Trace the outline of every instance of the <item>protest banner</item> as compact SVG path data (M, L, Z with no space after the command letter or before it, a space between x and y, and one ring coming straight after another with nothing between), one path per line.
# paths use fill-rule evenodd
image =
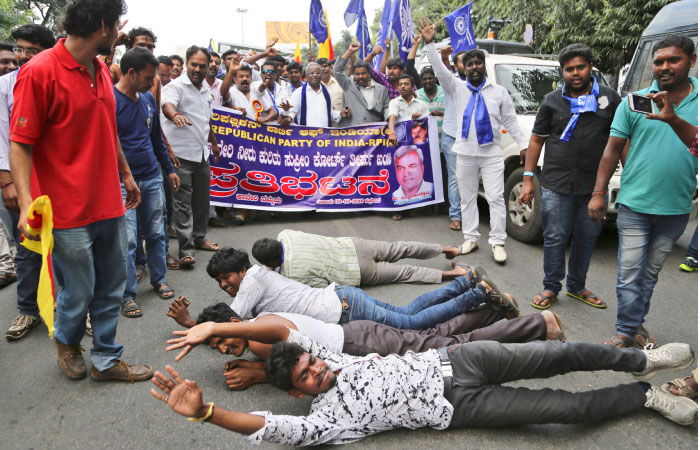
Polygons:
M284 129L275 124L259 124L242 116L236 111L225 108L214 108L211 123L222 153L217 164L211 160L211 204L219 206L233 206L240 208L270 210L308 210L331 211L364 210L402 210L443 202L442 178L436 121L430 116L396 123L398 147L389 146L385 122L345 128L319 128L295 126Z

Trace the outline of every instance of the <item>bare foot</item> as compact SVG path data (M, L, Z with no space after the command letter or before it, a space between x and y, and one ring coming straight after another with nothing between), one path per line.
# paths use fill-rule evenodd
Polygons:
M460 250L458 247L450 246L445 246L442 251L445 256L446 259L452 259L456 257L460 254Z

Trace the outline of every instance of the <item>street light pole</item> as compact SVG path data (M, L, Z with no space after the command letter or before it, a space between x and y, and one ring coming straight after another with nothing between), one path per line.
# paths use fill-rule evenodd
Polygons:
M244 21L244 14L248 12L248 9L237 8L236 11L241 14L241 30L242 40L242 44L245 44L244 37L243 23Z

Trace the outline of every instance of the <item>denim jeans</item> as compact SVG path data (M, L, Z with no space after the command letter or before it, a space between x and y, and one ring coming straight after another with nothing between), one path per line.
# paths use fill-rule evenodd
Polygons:
M53 265L58 282L62 287L57 297L54 338L65 344L79 344L84 335L87 312L90 313L93 332L91 359L92 366L101 371L111 368L121 356L124 347L115 343L118 322L126 278L126 249L127 245L126 228L124 216L94 222L83 227L53 230L54 238Z
M450 206L449 209L449 217L453 220L461 220L461 204L458 181L456 174L456 154L451 150L455 142L455 138L443 133L440 145L441 150L445 157L446 165L448 176L448 198Z
M475 309L484 302L485 296L481 286L476 287L465 275L457 278L447 285L418 297L408 305L401 307L385 303L370 296L360 289L349 286L336 286L336 293L343 303L343 310L339 324L345 323L353 320L369 320L380 323L399 329L407 329L420 330L434 327L462 313Z
M617 281L616 285L618 304L616 327L618 333L633 339L638 326L642 325L650 307L650 299L660 271L666 258L685 229L690 214L676 215L652 215L634 212L624 205L619 205L617 224L619 239Z
M150 281L153 286L166 282L166 263L165 259L166 245L166 237L163 226L164 196L161 174L148 180L136 181L141 193L141 202L135 210L127 210L125 217L126 223L128 246L128 252L126 262L126 286L123 297L124 300L136 298L137 281L135 267L138 263L137 256L137 249L142 242L138 237L138 229L143 232L146 245L146 259L150 274ZM122 196L126 199L126 193L122 185Z
M697 225L693 236L689 245L686 253L686 257L690 257L696 260L698 259L698 228Z
M42 255L29 250L22 245L16 244L16 251L15 260L17 280L17 303L18 309L21 314L38 315L37 295L37 291L42 263ZM21 234L18 228L19 215L12 214L10 213L12 221L12 234L15 242L19 243Z
M568 241L573 234L570 250L568 265L568 273L566 281L567 290L572 293L578 293L584 290L588 270L592 253L603 226L591 220L588 216L587 207L590 199L590 195L561 194L542 187L542 220L544 231L544 260L543 265L545 277L543 281L544 289L550 291L556 295L561 291L562 286L561 282L565 274L565 254Z

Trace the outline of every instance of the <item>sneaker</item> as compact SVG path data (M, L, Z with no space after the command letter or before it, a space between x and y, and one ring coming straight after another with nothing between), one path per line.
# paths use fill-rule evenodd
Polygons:
M694 359L694 354L689 344L681 343L670 343L654 349L647 349L641 350L645 353L646 359L646 364L644 369L639 372L632 372L632 375L642 381L650 378L657 372L664 369L680 369L685 368L691 365Z
M686 256L684 262L679 266L680 270L687 272L691 272L698 271L698 263L697 259L690 257Z
M507 259L507 253L506 253L504 245L495 245L493 246L492 247L492 252L494 260L498 263L501 264L505 263Z
M474 241L465 240L461 246L460 247L460 254L467 254L473 251L478 248L479 244L478 242Z
M692 400L688 398L676 396L663 392L657 387L652 385L646 393L646 398L645 407L655 410L668 419L680 425L690 425L694 424L697 418L698 408L696 403Z
M128 381L132 383L139 381L145 381L150 380L153 376L154 370L150 366L136 365L130 365L122 361L117 361L117 363L112 367L103 371L99 371L93 366L91 367L90 374L91 378L95 381Z
M39 325L41 321L38 316L35 315L19 314L13 321L6 333L6 338L9 340L18 340L25 336L31 329Z

